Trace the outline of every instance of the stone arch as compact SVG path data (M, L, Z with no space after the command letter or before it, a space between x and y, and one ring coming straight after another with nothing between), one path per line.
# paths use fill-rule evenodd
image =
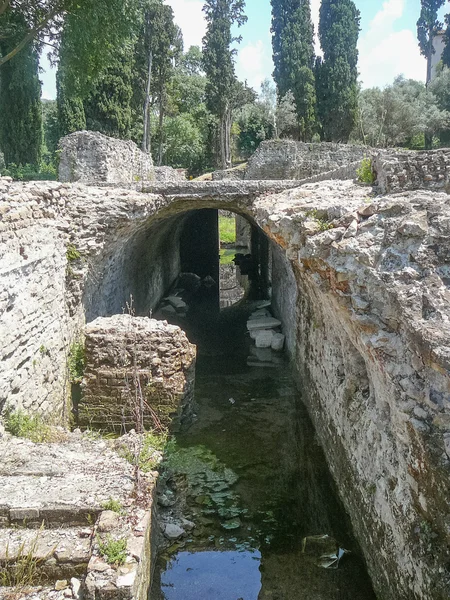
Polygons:
M269 242L265 232L261 229L253 215L246 197L243 203L238 199L231 202L221 202L215 198L170 200L166 205L151 207L151 215L146 212L124 222L120 219L111 227L102 243L101 249L96 256L89 259L87 269L83 294L83 307L86 322L90 322L97 317L123 313L132 295L136 314L140 316L148 316L154 309L181 272L180 243L184 228L192 215L198 212L224 209L235 214L249 223L252 230L252 245L258 253L258 260L264 260L265 280L269 277L270 267L268 255Z

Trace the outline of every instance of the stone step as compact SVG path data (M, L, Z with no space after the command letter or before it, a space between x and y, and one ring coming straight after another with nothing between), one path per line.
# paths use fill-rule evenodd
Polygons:
M0 569L14 569L18 562L23 564L25 562L29 564L33 560L35 564L36 575L39 579L39 583L53 582L62 579L85 576L92 552L92 543L94 532L94 526L89 527L57 529L42 529L36 530L20 528L6 528L0 529Z

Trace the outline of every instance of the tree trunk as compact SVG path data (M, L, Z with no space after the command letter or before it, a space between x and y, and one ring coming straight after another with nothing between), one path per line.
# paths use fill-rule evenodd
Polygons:
M164 100L163 96L164 94L163 90L160 90L159 114L159 137L158 160L158 166L161 166L163 161L163 129L164 107Z
M144 105L143 124L144 128L142 146L142 150L147 153L150 153L151 147L151 140L150 117L150 110L149 112L150 104L151 78L152 71L153 57L152 49L149 53L148 70L146 92L145 102Z

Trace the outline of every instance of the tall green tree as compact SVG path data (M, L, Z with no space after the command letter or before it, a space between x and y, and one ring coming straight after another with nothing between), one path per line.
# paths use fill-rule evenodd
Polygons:
M42 133L41 85L38 74L38 56L33 45L29 44L22 52L15 55L0 68L0 146L4 154L5 164L39 164L41 159ZM0 55L8 55L19 39L23 36L27 26L23 15L10 11L0 17L3 28L11 33L5 37L0 36Z
M94 131L98 131L106 135L122 139L130 139L133 113L132 109L133 89L133 46L130 42L126 47L120 50L114 63L105 69L96 80L92 90L83 102L84 112L86 120L86 129Z
M314 68L315 55L314 50L314 29L311 17L310 0L271 0L272 10L272 36L273 58L275 67L273 75L276 83L279 99L283 98L290 90L294 96L297 113L297 136L302 140L307 141L311 139L316 127L316 98Z
M323 59L318 59L316 66L316 84L318 107L318 113L322 130L321 135L324 140L347 142L354 125L356 117L358 101L357 69L358 55L357 45L360 27L360 14L352 0L322 0L320 11L319 34L320 41L323 52Z
M438 18L438 11L444 4L446 0L421 0L421 11L420 16L417 22L417 35L421 54L426 58L427 62L426 84L431 81L432 69L432 57L435 52L433 41L435 35L442 29L443 24Z
M206 96L207 107L217 118L217 166L225 169L231 166L231 143L232 107L236 92L235 81L234 56L236 51L230 47L235 42L239 42L241 37L233 37L231 30L233 24L240 26L246 22L247 18L244 13L245 4L244 0L206 0L203 9L207 23L207 31L203 41L203 59L204 69L207 77Z
M181 54L183 46L180 28L175 25L172 7L163 4L160 0L151 0L147 3L145 14L136 49L136 89L135 100L137 106L142 106L143 135L142 142L142 149L148 153L151 148L151 111L153 106L158 105L158 147L157 160L160 165L163 159L163 122L168 100L168 87L174 75L174 66Z

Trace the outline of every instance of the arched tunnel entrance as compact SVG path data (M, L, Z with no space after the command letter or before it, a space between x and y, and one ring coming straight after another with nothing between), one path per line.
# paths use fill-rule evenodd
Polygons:
M247 217L247 249L253 264L253 279L244 301L220 311L220 256L217 209L207 207L158 216L118 233L98 271L101 285L92 286L86 296L88 316L95 318L99 309L105 315L121 313L132 295L135 315L160 317L180 325L198 347L195 396L195 419L176 435L163 463L158 503L164 542L153 579L150 600L292 600L302 595L315 600L374 600L375 596L348 521L337 497L327 465L291 374L286 355L274 353L271 348L258 348L246 331L252 313L268 309L261 300L283 321L289 350L289 326L294 318L289 309L295 302L296 287L291 265L278 247Z

